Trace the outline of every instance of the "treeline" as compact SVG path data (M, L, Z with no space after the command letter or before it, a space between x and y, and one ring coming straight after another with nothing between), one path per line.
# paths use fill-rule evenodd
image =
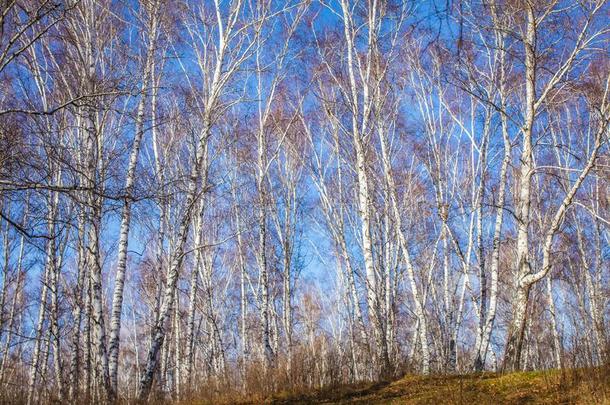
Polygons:
M338 0L136 0L0 0L0 401L22 402L210 399L384 379L406 372L439 373L597 366L608 360L610 306L610 56L610 4L604 0L466 0L452 1Z

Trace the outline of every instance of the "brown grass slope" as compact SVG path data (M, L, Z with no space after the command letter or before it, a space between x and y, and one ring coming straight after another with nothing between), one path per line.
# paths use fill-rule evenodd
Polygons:
M496 404L610 404L610 368L605 368L556 371L555 370L524 372L505 374L490 373L447 376L407 376L395 381L330 388L314 392L297 394L291 393L279 393L265 399L246 403L291 404L337 404L341 403L358 404Z

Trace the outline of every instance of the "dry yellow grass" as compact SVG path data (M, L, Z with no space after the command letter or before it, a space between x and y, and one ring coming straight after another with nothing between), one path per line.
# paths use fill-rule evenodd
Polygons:
M267 404L332 404L339 403L362 404L495 404L610 404L610 368L558 371L554 370L503 374L490 373L447 376L407 376L396 381L379 383L337 387L298 395L285 393L275 395L263 401Z

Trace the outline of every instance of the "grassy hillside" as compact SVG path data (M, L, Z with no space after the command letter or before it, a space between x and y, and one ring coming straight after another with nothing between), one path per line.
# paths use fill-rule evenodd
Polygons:
M610 404L610 368L581 370L522 372L502 375L490 373L453 376L407 376L396 381L340 387L300 395L283 393L267 398L264 402L274 404L352 403L365 404L551 404Z

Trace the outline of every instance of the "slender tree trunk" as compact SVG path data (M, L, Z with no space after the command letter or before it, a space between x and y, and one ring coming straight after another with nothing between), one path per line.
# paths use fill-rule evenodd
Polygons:
M523 135L522 139L523 143L520 163L518 197L516 208L517 224L517 271L516 288L513 298L513 308L507 334L507 342L505 350L505 356L503 369L515 371L520 369L521 361L521 353L526 322L527 305L530 286L523 283L522 279L531 272L529 253L529 233L531 196L531 180L534 173L532 139L535 114L536 90L536 67L535 63L536 27L533 5L527 4L527 22L526 35L524 40L525 52L525 68L526 102L525 123L521 130Z
M174 324L173 328L174 332L174 356L173 377L173 381L174 397L176 401L180 401L181 394L180 385L181 381L180 374L181 357L180 342L180 299L179 292L180 291L176 290L176 294L174 308Z
M292 302L291 277L291 251L290 242L288 237L286 234L284 245L284 260L283 289L283 324L286 338L287 352L287 372L290 382L291 380L292 364Z
M551 318L551 329L553 340L553 354L555 365L554 363L555 368L562 369L561 352L561 347L562 349L557 323L555 302L552 289L552 278L549 274L546 281L546 290L550 316Z
M195 242L194 242L196 250L195 257L195 267L191 271L189 297L189 302L187 326L187 387L191 387L195 348L195 329L196 303L198 287L198 273L202 265L203 256L202 251L203 219L203 215L205 204L202 198L199 203L199 213L195 220L194 226Z
M260 118L260 125L257 138L258 157L257 174L258 206L258 255L257 259L260 271L261 307L262 347L262 352L264 353L265 367L267 369L272 365L274 353L271 343L271 320L269 290L269 281L267 255L267 211L266 172L267 165L266 152L267 145L263 125L262 115Z
M155 56L155 45L157 34L157 15L158 11L157 2L153 1L150 19L148 35L149 41L143 74L140 99L137 110L135 134L129 160L124 188L125 198L122 213L118 246L118 256L110 324L109 355L109 365L110 381L112 392L117 393L119 351L123 294L127 261L128 242L131 218L131 206L133 199L133 192L135 180L135 175L139 153L144 133L144 118L147 96L151 83L151 71Z
M86 281L86 271L87 265L85 252L86 212L81 212L78 216L78 254L77 258L78 268L78 273L74 299L73 317L74 323L71 341L72 341L72 348L70 364L69 387L69 399L73 400L79 395L79 367L81 348L81 335L80 331L82 320L83 309L85 302L83 295L83 290L87 290L83 284L87 285ZM86 209L83 206L82 210Z
M4 257L2 269L2 285L0 289L0 340L1 342L4 333L5 327L5 319L4 315L6 302L6 297L8 292L9 284L8 278L9 274L9 265L11 253L10 240L10 236L9 232L10 228L10 225L7 220L5 224L5 228L3 234L3 255ZM8 215L10 215L10 211L7 208Z
M488 113L486 117L483 132L483 141L481 146L480 167L480 174L479 187L477 199L477 244L479 264L479 273L480 303L478 332L476 348L480 350L488 315L488 288L484 246L483 242L484 238L483 223L483 208L485 195L486 179L487 154L491 115Z
M86 291L86 312L85 323L83 331L85 345L84 348L84 368L85 378L84 387L85 397L88 401L93 399L93 362L92 339L91 329L92 323L92 298L91 279L88 274L85 279ZM87 263L87 267L89 268L91 264Z
M51 303L50 314L51 318L50 329L50 337L52 340L55 377L58 390L57 389L58 398L61 402L64 396L64 389L63 378L61 372L62 368L60 347L59 324L59 306L58 302L59 276L61 265L58 261L57 256L57 248L54 235L51 232L53 239L50 241L51 245L52 258L50 287L51 293ZM53 205L57 211L59 201L59 193L55 192L53 196ZM61 173L57 175L58 179L61 177ZM57 214L53 212L53 218Z
M240 273L240 324L241 346L242 390L245 390L246 386L246 379L248 348L247 323L247 305L248 303L246 277L246 265L244 256L242 234L243 229L241 223L240 209L237 204L237 198L235 186L232 187L232 192L234 200L235 223L237 236L238 261Z
M107 399L111 400L114 396L110 383L109 374L105 327L102 285L102 272L100 259L99 240L99 235L101 223L101 208L99 202L95 202L91 212L92 222L89 226L89 233L88 237L89 245L89 258L91 291L92 305L92 316L95 350L95 360L97 365L96 370L101 380L102 386Z

